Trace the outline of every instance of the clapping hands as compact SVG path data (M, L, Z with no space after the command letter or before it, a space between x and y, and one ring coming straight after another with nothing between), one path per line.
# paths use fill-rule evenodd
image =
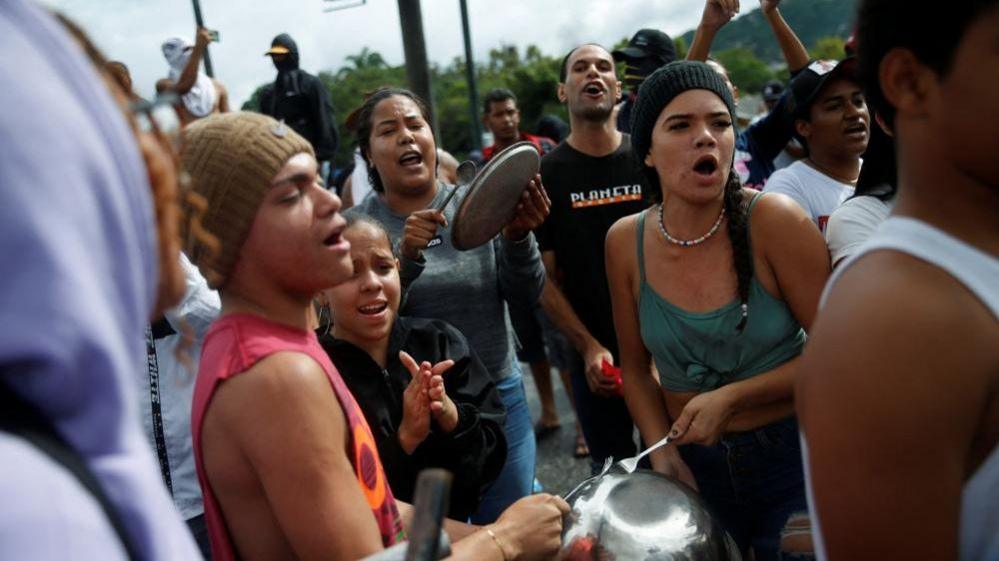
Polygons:
M443 374L454 365L454 361L449 359L433 364L425 360L419 364L406 352L400 350L399 359L413 377L403 394L403 418L398 433L399 442L407 454L411 454L429 435L432 421L436 421L439 428L446 434L452 432L457 426L459 420L457 407L447 395L443 380Z

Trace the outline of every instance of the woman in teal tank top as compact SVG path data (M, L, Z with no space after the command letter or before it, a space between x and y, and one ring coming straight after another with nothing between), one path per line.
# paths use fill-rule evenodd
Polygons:
M654 443L669 433L677 440L651 455L652 469L679 479L698 489L715 515L745 553L752 548L758 561L779 559L781 533L792 514L807 510L793 399L793 388L807 329L816 313L819 296L831 269L824 239L804 211L788 198L743 189L732 168L735 140L733 128L734 101L724 78L704 63L684 61L663 66L643 83L633 114L632 139L635 155L652 184L660 187L662 204L621 220L611 228L606 242L607 266L623 373L625 400L646 444Z

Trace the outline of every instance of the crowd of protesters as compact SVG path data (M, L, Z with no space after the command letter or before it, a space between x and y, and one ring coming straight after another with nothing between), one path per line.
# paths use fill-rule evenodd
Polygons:
M741 131L736 120L739 90L710 52L714 37L739 12L739 0L707 0L686 60L677 60L671 38L656 29L640 29L621 50L585 42L564 54L553 100L565 105L568 124L550 115L530 133L522 129L514 84L487 93L481 115L495 142L479 154L483 164L515 144L533 146L542 162L499 234L475 248L456 247L451 235L467 185L457 184L457 162L439 145L425 101L406 89L386 86L363 96L344 124L356 141L353 160L334 188L327 187L340 134L322 81L300 68L297 43L282 32L266 51L278 72L256 112L231 112L226 87L200 69L214 33L199 27L193 45L177 37L161 44L169 69L150 101L137 96L126 65L106 59L74 22L22 0L0 4L1 129L9 140L0 154L0 314L0 559L261 560L361 559L405 542L422 513L413 508L420 470L441 467L454 474L445 527L453 559L555 560L569 503L542 490L536 478L537 442L560 427L550 372L556 369L573 407L577 455L595 472L669 435L674 445L657 449L642 465L695 490L747 560L999 559L999 168L992 159L999 146L999 1L961 0L928 13L900 0L861 0L849 49L839 61L813 60L780 12L780 0L760 0L761 11L787 63L791 81L765 85L766 111ZM523 386L526 364L541 397L541 416L533 423Z

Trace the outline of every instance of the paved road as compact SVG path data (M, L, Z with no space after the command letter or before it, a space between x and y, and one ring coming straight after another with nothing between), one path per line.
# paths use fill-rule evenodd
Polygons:
M537 464L536 474L545 491L560 495L569 491L590 475L589 458L578 459L573 457L575 441L574 415L557 372L552 371L552 379L555 389L556 405L562 427L557 431L538 443ZM522 369L525 373L524 378L524 385L532 418L536 422L540 415L540 403L534 382L527 365L522 363Z

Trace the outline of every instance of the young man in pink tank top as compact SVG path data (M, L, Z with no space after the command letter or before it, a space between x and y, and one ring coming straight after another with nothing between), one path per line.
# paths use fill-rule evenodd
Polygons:
M338 197L321 187L311 145L284 124L256 113L235 113L202 119L186 128L182 160L197 198L189 209L201 219L188 233L187 252L222 298L222 314L206 336L192 408L192 428L198 473L205 499L205 510L214 561L282 559L358 559L404 539L400 514L385 477L371 433L354 400L312 332L310 307L313 295L353 274L348 244L341 236L344 226ZM469 535L453 548L458 559L533 559L553 553L559 542L560 520L568 505L556 497L536 495L516 503L486 533L451 525L452 541Z
M807 442L811 497L820 560L920 559L978 561L999 559L999 192L999 104L999 0L960 0L928 10L915 10L905 0L864 0L860 5L857 34L859 73L869 101L894 132L898 165L898 199L891 215L857 253L839 266L827 289L806 349L796 399Z

